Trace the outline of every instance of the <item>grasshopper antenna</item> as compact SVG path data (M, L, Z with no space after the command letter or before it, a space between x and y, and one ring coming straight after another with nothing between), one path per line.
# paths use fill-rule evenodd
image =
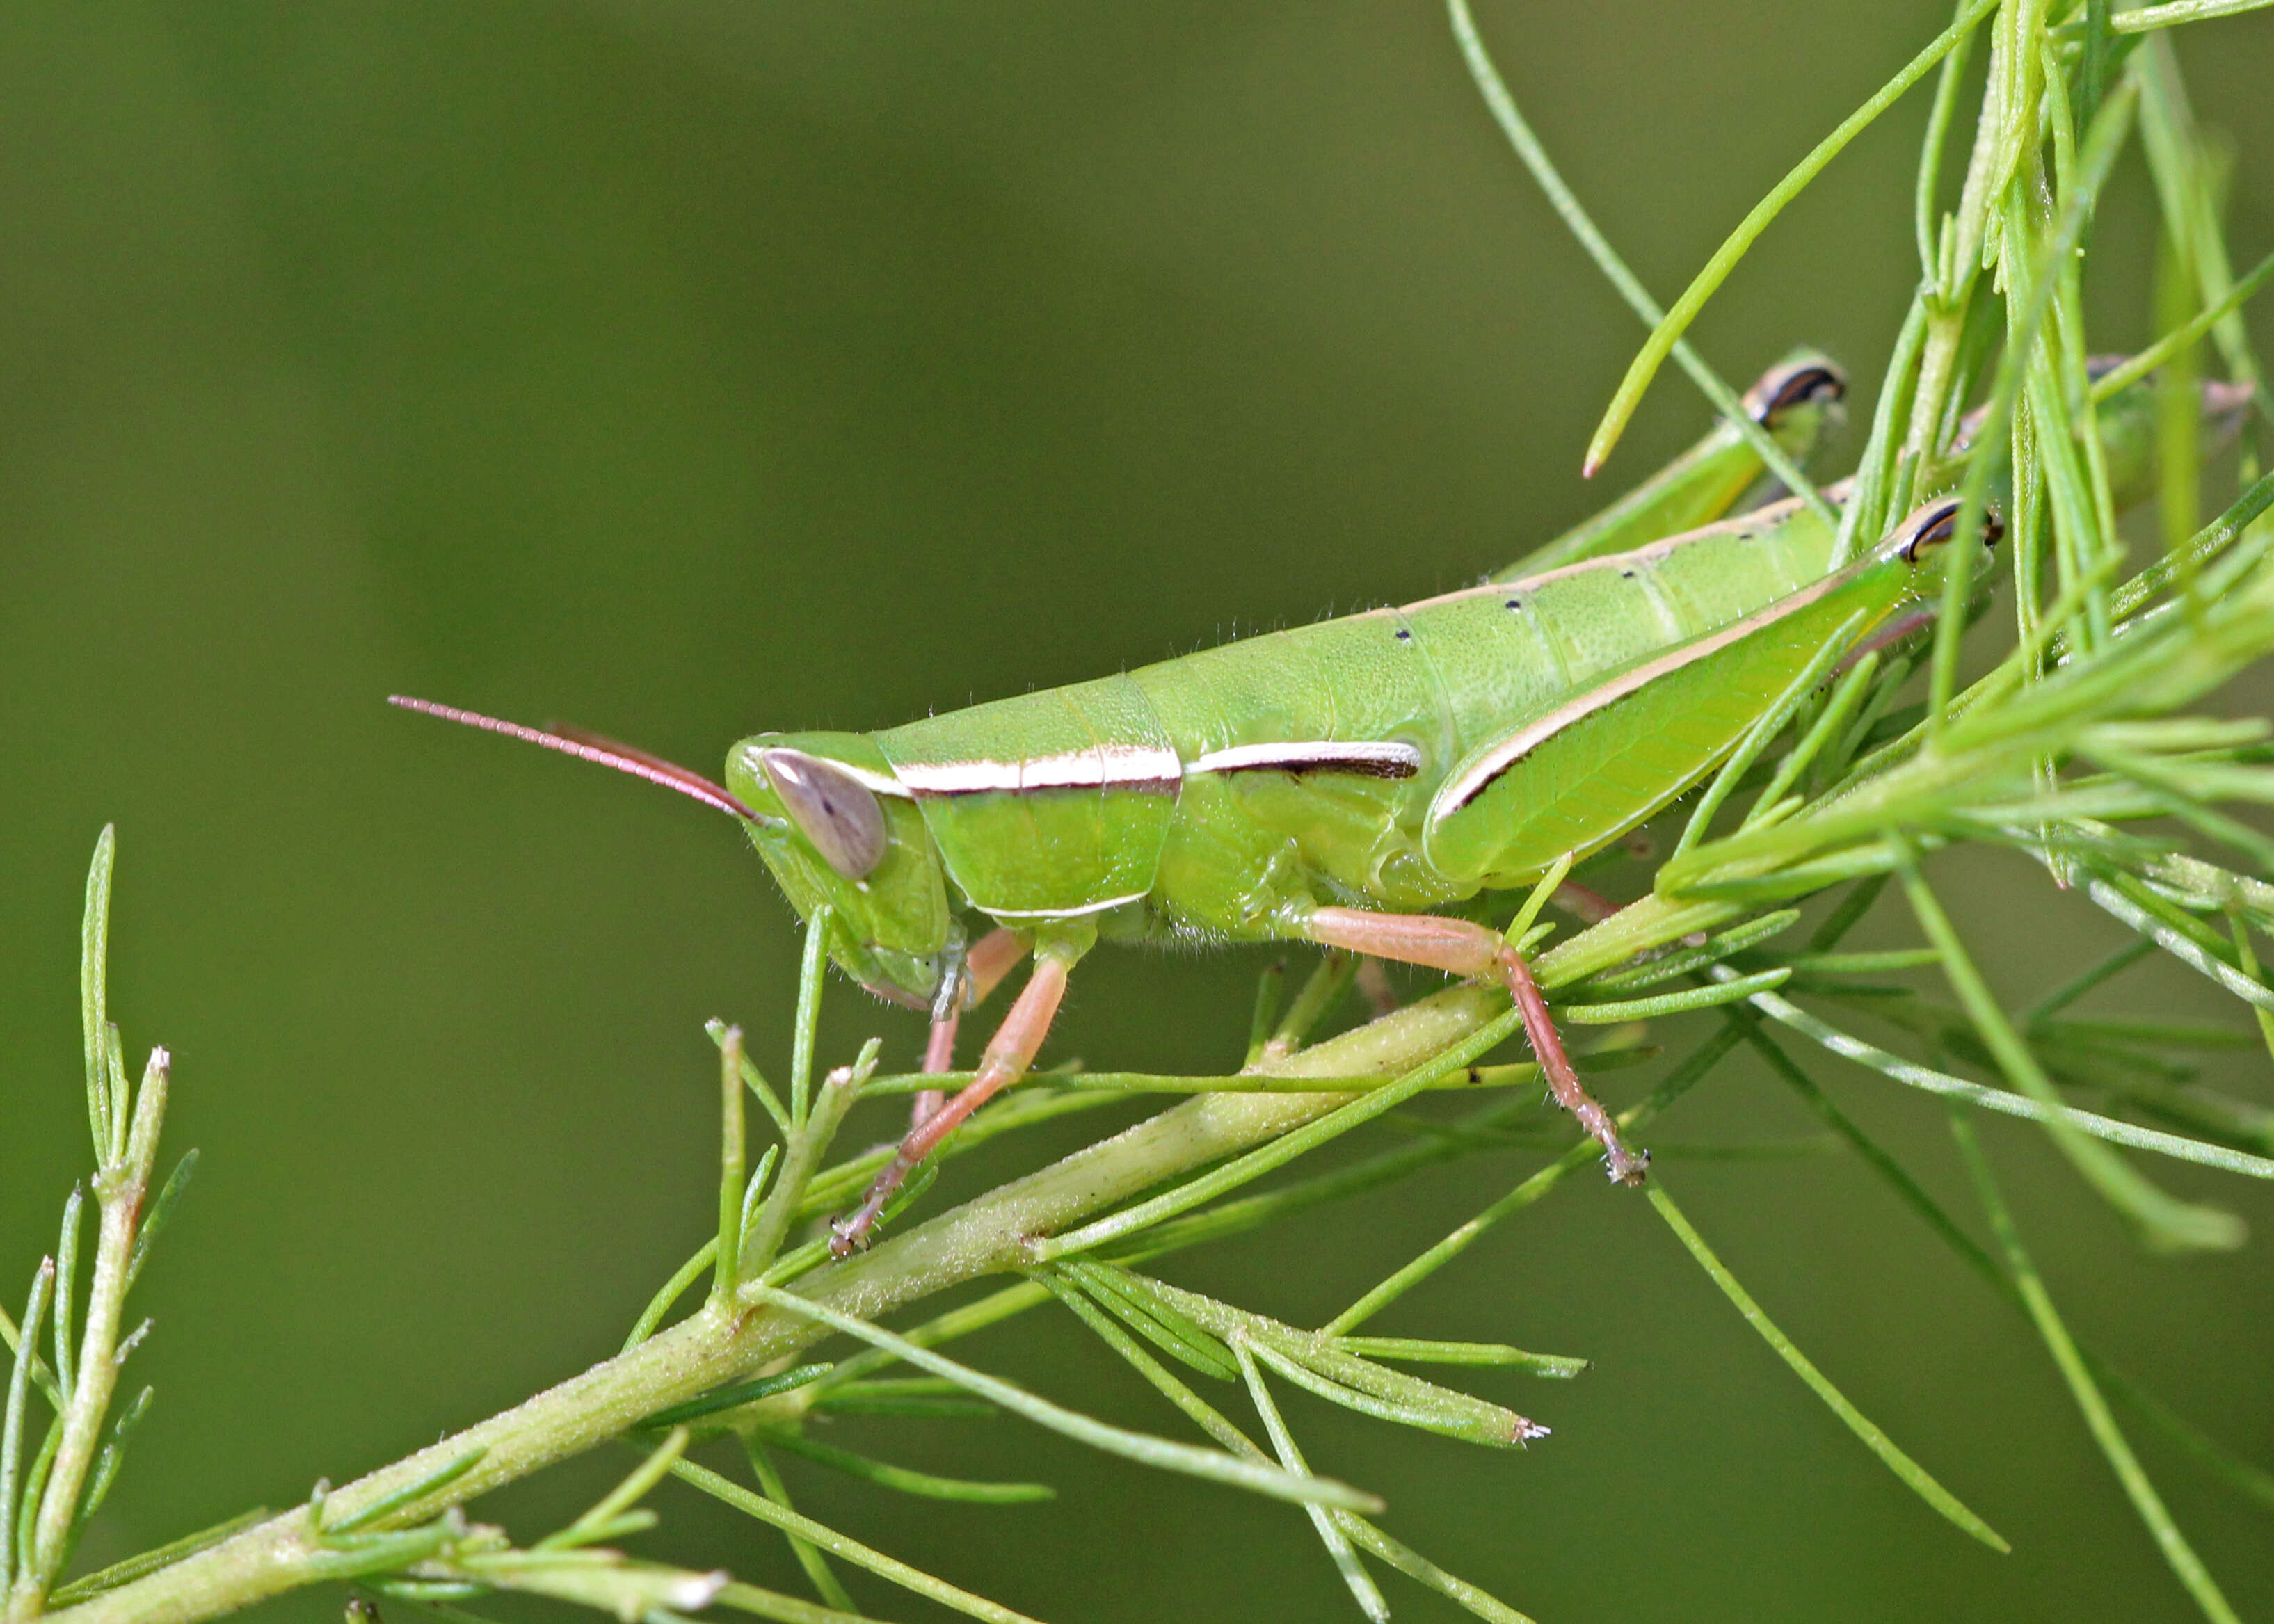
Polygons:
M619 771L674 791L716 809L750 823L773 823L744 804L724 787L696 772L629 746L579 729L542 730L408 695L391 695L387 702L399 708L525 741Z

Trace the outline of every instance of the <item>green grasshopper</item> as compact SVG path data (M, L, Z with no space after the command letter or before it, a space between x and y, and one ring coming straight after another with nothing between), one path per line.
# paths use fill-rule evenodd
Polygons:
M957 1017L1031 951L1035 967L965 1088L920 1116L835 1243L840 1254L860 1244L901 1181L975 1110L1025 1074L1050 1029L1073 967L1098 940L1216 944L1291 939L1501 982L1511 993L1554 1096L1600 1145L1613 1180L1640 1183L1646 1165L1577 1078L1524 958L1497 930L1446 911L1520 885L1620 838L1699 781L1834 642L1856 649L1922 623L1940 585L1934 554L1955 538L1956 499L1929 501L1847 567L1830 570L1833 529L1795 500L1712 524L1761 474L1756 454L1724 427L1609 511L1502 576L1438 598L1268 634L1123 673L936 716L881 733L760 733L732 748L724 785L606 740L533 729L399 695L394 703L601 762L679 790L738 819L802 918L828 908L827 952L846 974L885 998L932 1012L927 1071L949 1071ZM1822 358L1803 355L1773 370L1747 396L1747 410L1793 451L1805 452L1836 414L1843 380ZM2104 405L2100 419L2118 484L2136 493L2151 462L2153 402L2147 385ZM995 929L969 945L965 921L975 914ZM1973 545L1995 545L1994 517Z

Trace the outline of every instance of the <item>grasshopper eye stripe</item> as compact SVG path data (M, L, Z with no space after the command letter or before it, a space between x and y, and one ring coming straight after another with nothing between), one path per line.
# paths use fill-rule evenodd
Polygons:
M832 869L847 880L861 881L881 863L890 845L883 813L872 792L836 763L796 749L775 747L760 752L760 766L797 826Z

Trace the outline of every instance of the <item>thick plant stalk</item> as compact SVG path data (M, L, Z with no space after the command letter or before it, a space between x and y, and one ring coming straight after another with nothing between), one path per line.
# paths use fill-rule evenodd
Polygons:
M1173 1177L1276 1136L1336 1109L1352 1096L1341 1094L1215 1094L1196 1098L878 1245L873 1252L802 1278L800 1295L868 1320L968 1279L1021 1266L1032 1238L1053 1233ZM329 1493L323 1515L335 1525L480 1451L477 1462L425 1500L400 1507L391 1521L424 1518L609 1440L651 1415L802 1349L828 1333L797 1315L712 1304L668 1331L516 1407ZM328 1577L336 1558L326 1549L306 1506L275 1516L165 1569L47 1617L79 1624L195 1624ZM1480 987L1454 987L1357 1030L1269 1065L1276 1073L1328 1076L1397 1075L1422 1063L1504 1011L1504 996Z

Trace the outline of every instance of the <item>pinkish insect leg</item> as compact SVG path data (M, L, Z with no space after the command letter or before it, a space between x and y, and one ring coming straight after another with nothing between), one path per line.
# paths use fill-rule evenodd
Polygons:
M842 1258L862 1244L885 1206L908 1176L959 1126L992 1097L1023 1077L1046 1036L1059 1005L1075 954L1056 949L1039 954L1031 977L986 1048L975 1079L907 1135L892 1161L877 1177L855 1212L834 1226L832 1255Z
M1313 912L1306 924L1310 938L1321 944L1434 968L1476 980L1496 980L1506 987L1522 1016L1525 1033L1554 1096L1604 1148L1606 1168L1614 1182L1632 1186L1644 1181L1648 1157L1626 1147L1608 1113L1588 1092L1572 1067L1540 989L1522 958L1495 930L1470 921L1424 914L1404 915L1322 906Z
M960 989L944 1014L932 1022L922 1071L936 1075L953 1071L953 1048L962 1009L983 1002L1027 951L1027 940L1011 930L998 928L972 946L967 952ZM929 1089L917 1093L912 1102L911 1131L920 1127L945 1103L945 1090Z

